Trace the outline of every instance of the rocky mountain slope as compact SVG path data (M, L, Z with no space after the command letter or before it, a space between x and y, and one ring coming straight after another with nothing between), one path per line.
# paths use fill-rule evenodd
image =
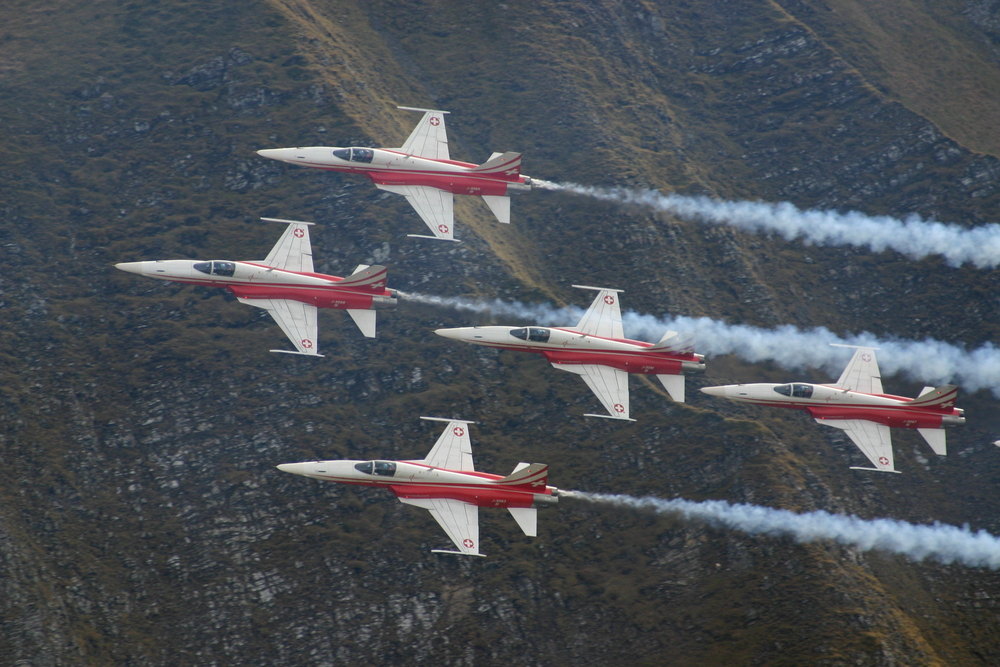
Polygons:
M430 330L487 321L482 317L410 302L381 316L379 339L364 340L341 312L321 312L322 361L267 353L286 342L264 313L209 290L159 284L114 271L114 262L169 257L252 258L270 248L278 231L258 216L313 220L317 270L340 275L362 261L388 264L391 286L410 292L586 305L573 283L624 287L627 309L702 316L765 327L786 324L979 346L997 340L1000 273L858 249L806 246L542 190L514 200L514 224L501 227L477 201L457 204L461 245L406 239L422 226L405 202L357 179L265 162L253 150L288 145L396 145L416 119L395 104L448 108L453 157L477 161L495 150L521 150L529 176L599 185L626 185L902 216L912 213L971 226L1000 219L1000 170L992 137L1000 75L988 3L891 1L917 38L903 39L880 13L854 2L501 2L484 6L455 2L149 2L31 3L15 0L0 7L0 184L2 426L0 440L0 655L7 664L493 664L994 664L1000 661L1000 573L832 545L753 536L672 517L567 501L539 517L539 538L526 539L506 513L482 513L485 560L449 559L427 553L447 541L431 518L373 490L344 488L283 475L274 464L310 458L420 458L438 435L418 414L471 418L477 468L501 473L523 459L551 463L553 485L570 489L736 502L971 526L1000 535L997 399L987 391L961 394L970 423L949 433L951 456L934 459L916 433L894 433L899 475L872 476L847 469L861 456L839 433L798 416L718 404L694 388L738 380L826 379L820 369L789 370L719 356L689 386L690 403L674 404L649 383L632 379L634 425L580 419L596 402L579 380L536 359L449 344ZM916 74L900 65L944 50L955 55L948 68ZM887 390L913 396L920 384L887 376Z

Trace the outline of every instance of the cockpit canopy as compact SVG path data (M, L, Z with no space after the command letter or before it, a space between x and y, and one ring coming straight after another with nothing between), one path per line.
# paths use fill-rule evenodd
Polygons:
M194 269L207 274L230 277L234 275L235 269L235 263L226 261L212 261L208 262L198 262L193 265Z
M396 462L377 460L375 461L368 461L355 464L354 468L363 473L389 477L395 475L397 465Z
M515 337L524 340L529 340L535 342L549 342L550 332L548 329L536 327L530 327L528 328L511 329L510 334Z
M774 387L774 391L782 395L803 398L811 398L813 394L813 385L797 383L795 384L787 384Z
M333 151L333 155L343 160L365 163L371 163L374 155L374 150L367 148L341 148Z

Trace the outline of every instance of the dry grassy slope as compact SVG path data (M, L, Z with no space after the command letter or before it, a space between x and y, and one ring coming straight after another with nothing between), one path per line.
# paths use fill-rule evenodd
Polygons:
M1000 88L996 84L996 58L991 54L989 43L964 14L968 11L968 3L958 0L893 0L881 2L867 2L863 0L840 0L817 2L810 0L777 0L775 4L804 24L843 58L865 73L866 79L890 98L934 122L943 132L970 150L1000 157L1000 141L995 130L995 119L1000 117Z

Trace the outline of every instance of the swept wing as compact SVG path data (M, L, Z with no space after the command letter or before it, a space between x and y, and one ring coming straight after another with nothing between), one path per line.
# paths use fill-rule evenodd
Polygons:
M870 469L866 468L854 468L859 469L889 472L899 472L894 469L893 453L891 443L890 429L885 425L865 420L845 420L823 419L816 418L818 423L844 430L847 435L875 467Z

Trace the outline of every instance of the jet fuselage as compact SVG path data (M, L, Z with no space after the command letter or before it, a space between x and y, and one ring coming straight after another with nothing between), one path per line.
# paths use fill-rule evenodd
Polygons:
M649 374L678 374L704 370L703 356L692 352L655 350L653 344L637 340L604 338L565 328L535 327L515 327L498 325L439 329L434 332L444 337L485 346L541 354L554 364L592 364L608 366L630 373Z
M345 309L378 309L396 306L396 291L384 287L381 292L339 285L345 278L331 275L283 270L252 262L236 261L155 260L115 264L116 268L131 273L169 281L229 289L237 297L251 299L291 299L324 308Z
M264 157L302 166L341 172L366 175L376 184L403 186L426 186L461 195L492 196L504 196L526 192L531 189L531 179L518 173L519 169L504 170L502 166L487 173L476 172L478 165L461 161L432 159L409 155L398 150L375 148L299 147L257 150L258 154Z
M736 401L776 407L804 410L816 419L833 420L866 420L897 428L937 428L965 424L963 410L952 406L924 406L912 405L915 399L885 394L871 394L838 388L834 386L805 383L774 384L770 383L728 385L702 388L704 393Z
M558 501L558 488L544 484L547 469L538 475L538 481L532 482L530 478L525 483L514 486L502 486L496 483L504 476L474 471L456 471L430 466L420 461L386 461L333 460L283 464L276 466L281 471L321 480L347 484L390 488L397 497L411 499L450 499L482 507L527 508L551 504Z

